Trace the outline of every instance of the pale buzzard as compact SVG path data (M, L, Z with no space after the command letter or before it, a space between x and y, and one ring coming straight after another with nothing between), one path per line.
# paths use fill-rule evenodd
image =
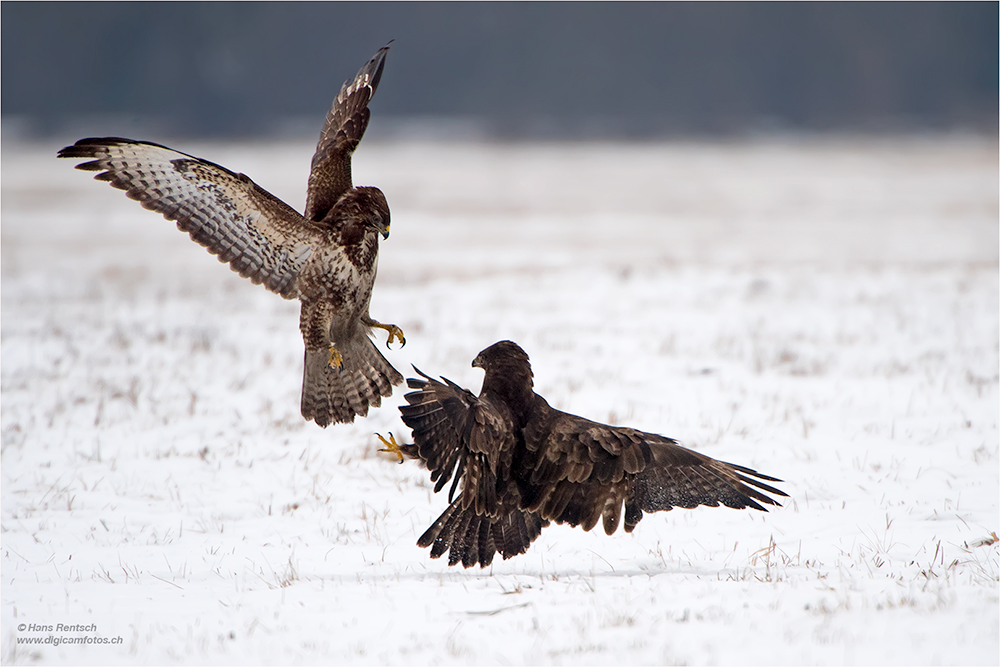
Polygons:
M449 564L489 566L497 551L506 559L524 552L550 520L590 530L601 520L608 536L617 530L624 505L624 531L631 532L646 512L717 505L766 511L762 504L780 505L761 491L781 496L787 494L759 480L782 481L739 465L721 462L678 445L673 439L628 428L608 426L551 408L534 390L528 356L515 342L501 341L482 351L471 364L486 371L479 397L445 379L442 383L416 370L424 379L408 379L408 387L418 390L406 395L407 405L400 406L403 422L412 429L414 444L401 446L383 439L390 451L422 460L430 471L437 492L453 477L447 509L417 541L420 547L430 547L434 559L450 550Z
M363 136L370 117L368 105L378 85L389 46L385 46L341 89L329 111L312 161L304 216L254 183L247 175L234 173L218 165L156 144L117 138L88 138L58 152L60 158L94 158L76 168L100 172L94 178L107 181L149 210L159 212L244 277L288 299L301 299L300 329L306 346L301 404L302 415L324 427L333 422L350 422L381 402L403 378L378 351L370 338L374 326L388 331L387 345L395 340L406 344L400 327L375 321L367 313L377 266L378 235L389 236L390 214L384 194L375 187L353 187L350 157Z

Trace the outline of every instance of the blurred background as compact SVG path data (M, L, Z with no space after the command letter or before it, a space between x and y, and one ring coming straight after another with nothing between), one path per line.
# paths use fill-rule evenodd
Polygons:
M395 39L374 109L373 136L396 132L460 138L632 138L734 135L807 131L913 132L963 130L996 132L998 115L998 3L856 3L312 3L109 3L7 2L2 4L2 116L6 138L40 138L81 132L219 138L314 136L337 89L381 46Z

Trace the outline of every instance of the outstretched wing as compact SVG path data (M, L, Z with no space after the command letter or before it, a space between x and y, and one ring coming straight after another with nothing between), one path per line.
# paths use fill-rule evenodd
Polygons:
M86 138L59 151L58 158L85 158L93 160L76 165L77 169L100 172L94 178L106 181L146 208L161 213L224 262L241 275L287 298L297 297L295 278L322 238L322 233L286 204L258 186L245 175L234 173L219 165L156 144L119 138Z
M462 490L460 500L462 507L473 507L477 514L496 515L499 506L498 495L506 492L510 462L516 440L511 419L504 406L496 406L447 380L440 382L415 369L424 379L407 379L408 387L418 390L405 395L408 404L399 407L403 422L411 428L418 455L429 468L436 493L454 476L449 503L461 479Z
M375 55L357 74L353 80L344 83L327 115L312 162L308 185L305 217L312 221L321 221L342 195L353 186L351 172L351 156L362 138L369 122L370 112L367 106L376 91L383 70L385 58L389 49L388 45L378 51Z
M510 416L504 409L476 396L448 380L436 381L415 368L424 379L408 378L408 387L417 390L406 394L407 405L400 406L403 422L412 429L415 453L429 468L436 493L454 476L448 507L417 541L418 546L431 548L431 558L437 558L449 552L449 565L461 563L467 568L477 564L487 568L497 552L506 559L525 552L549 522L537 514L524 510L517 484L509 476L512 456L516 438ZM461 481L461 495L452 501L455 487Z
M524 507L547 519L581 526L588 531L602 518L605 532L610 535L617 529L623 504L626 511L626 531L631 532L645 511L669 510L674 507L693 508L700 505L765 510L760 503L778 505L776 501L759 490L785 496L783 492L759 480L780 481L747 468L718 461L680 446L673 439L628 428L613 427L554 410L543 404L535 409L549 414L537 414L525 432L526 455L523 469L516 472L524 481Z

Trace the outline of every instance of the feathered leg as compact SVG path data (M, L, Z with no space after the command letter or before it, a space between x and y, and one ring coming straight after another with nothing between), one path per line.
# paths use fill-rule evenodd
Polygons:
M300 327L305 345L305 353L301 411L304 418L314 420L319 425L324 427L331 423L351 423L357 415L366 416L370 406L379 407L382 397L391 395L393 385L401 383L403 378L380 353L361 325L344 332L338 332L336 339L332 334L335 315L332 305L324 301L303 301L300 318Z

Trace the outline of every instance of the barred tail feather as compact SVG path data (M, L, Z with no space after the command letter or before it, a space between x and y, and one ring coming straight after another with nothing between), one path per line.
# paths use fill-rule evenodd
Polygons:
M525 552L549 522L536 514L518 509L493 517L477 514L473 507L462 508L460 499L452 503L416 542L422 548L431 547L431 558L438 558L449 552L449 565L461 564L466 568L479 564L483 569L491 564L495 554L499 553L507 559Z
M391 396L393 386L402 382L402 375L392 367L375 346L373 341L365 336L356 338L345 343L335 343L343 359L340 368L329 366L330 355L329 350L311 350L307 348L305 354L301 407L302 416L307 420L312 419L320 426L325 427L331 423L352 423L356 416L366 416L371 406L380 407L382 397Z

